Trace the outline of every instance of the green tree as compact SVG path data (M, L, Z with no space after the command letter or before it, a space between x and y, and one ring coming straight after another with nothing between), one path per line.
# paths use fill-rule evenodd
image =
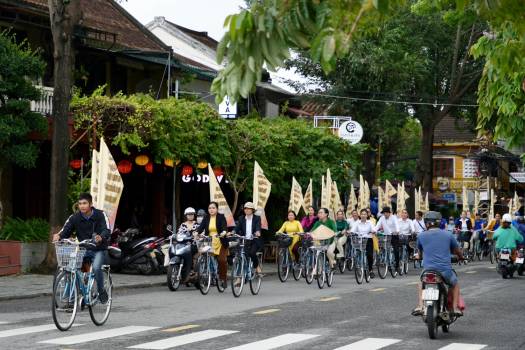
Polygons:
M13 164L25 168L34 167L39 151L38 145L27 137L32 132L43 134L47 131L47 120L40 114L31 112L30 101L39 99L40 93L31 79L36 80L42 76L45 66L44 62L40 59L37 52L31 50L27 42L17 43L14 35L5 31L0 33L0 155L0 182L2 178L2 173L6 166ZM0 196L0 227L2 223L2 205Z

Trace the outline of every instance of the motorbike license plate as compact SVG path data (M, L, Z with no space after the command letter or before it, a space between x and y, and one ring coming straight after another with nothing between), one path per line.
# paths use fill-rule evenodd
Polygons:
M439 298L439 290L437 289L424 289L423 292L423 300L432 300L432 301L440 299Z
M500 256L500 259L503 260L509 260L510 258L510 254L504 253L503 252Z
M524 262L524 258L516 258L516 264L523 264Z

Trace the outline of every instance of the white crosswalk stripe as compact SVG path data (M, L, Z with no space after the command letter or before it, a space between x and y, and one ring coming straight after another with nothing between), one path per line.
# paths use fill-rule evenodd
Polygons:
M129 347L135 349L147 349L160 350L172 348L184 345L202 341L227 335L239 332L237 331L219 330L215 330L211 329L213 330L208 330L186 334L169 338L151 342L137 345Z
M380 338L367 338L341 347L334 350L375 350L383 348L402 341L398 339Z
M259 341L254 342L239 346L226 349L224 350L255 350L253 349L262 350L269 350L296 343L305 341L319 336L320 335L306 334L301 334L289 333Z
M0 331L0 338L4 338L8 337L24 335L34 333L44 332L54 330L56 330L56 326L53 324L47 324L45 325L36 326L17 328L8 330ZM75 326L80 326L80 324L75 324L72 326L77 327Z
M157 329L160 327L133 326L128 326L126 327L117 328L77 335L52 339L39 342L42 343L52 344L67 345L78 344L83 343L105 339L147 331Z
M10 322L4 321L0 321L0 325L8 324Z
M479 350L484 348L488 345L479 344L459 343L453 343L439 349L440 350Z

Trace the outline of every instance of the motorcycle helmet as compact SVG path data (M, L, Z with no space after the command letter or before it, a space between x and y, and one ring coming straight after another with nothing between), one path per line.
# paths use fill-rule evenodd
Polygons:
M191 214L195 214L196 212L194 208L190 207L189 207L185 209L184 214L185 215Z
M433 211L430 211L426 213L425 212L424 219L425 224L433 226L439 226L439 225L441 221L442 217L441 213Z
M205 216L206 214L205 210L201 209L199 209L197 213L197 216Z
M512 218L510 214L506 213L507 214L504 214L502 218L502 222L505 222L512 223Z

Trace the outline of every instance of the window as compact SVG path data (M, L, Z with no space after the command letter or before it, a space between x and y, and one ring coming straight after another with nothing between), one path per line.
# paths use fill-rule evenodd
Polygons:
M477 160L473 159L464 159L463 162L463 178L475 178L479 176L479 164Z
M433 169L434 177L444 177L453 178L454 176L454 159L450 158L435 158L433 161Z

